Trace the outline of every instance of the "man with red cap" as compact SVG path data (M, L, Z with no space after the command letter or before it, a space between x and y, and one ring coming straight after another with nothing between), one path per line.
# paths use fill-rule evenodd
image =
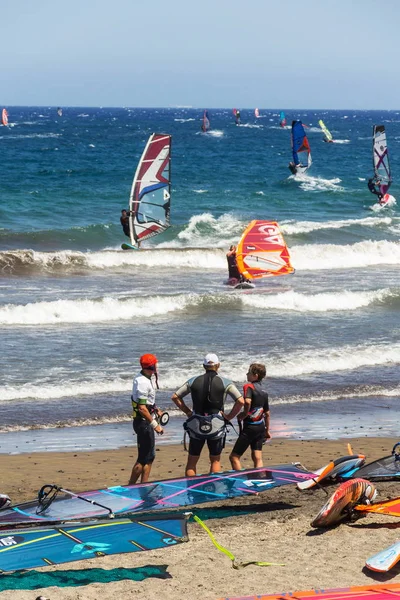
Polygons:
M135 484L140 476L140 482L143 483L148 481L152 465L155 458L155 433L159 434L163 434L163 429L157 420L156 416L161 416L161 412L157 408L155 404L156 389L158 389L157 366L157 357L152 354L145 354L140 357L141 372L134 379L132 392L133 422L133 428L137 436L138 457L134 466L133 466L129 484Z

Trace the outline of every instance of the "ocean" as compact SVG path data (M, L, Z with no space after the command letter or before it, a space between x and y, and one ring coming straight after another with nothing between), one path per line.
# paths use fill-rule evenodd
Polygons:
M235 126L231 109L209 109L211 132L201 133L202 110L189 108L64 108L60 118L55 107L8 107L10 127L0 127L1 169L0 238L0 373L0 451L21 451L25 438L33 428L44 446L50 435L57 438L59 450L73 429L76 448L93 434L94 447L103 447L105 431L113 430L113 445L134 442L130 422L130 393L140 354L152 352L159 358L160 386L158 405L171 410L170 394L190 376L202 372L202 358L207 351L219 354L222 374L242 386L250 362L266 363L273 435L292 437L341 437L349 429L352 435L395 435L399 432L400 294L399 267L400 200L400 113L392 111L347 111L285 110L288 122L299 117L306 125L314 163L306 176L292 176L287 168L291 158L290 129L279 127L278 110L260 109L260 118L254 118L254 109L241 110L242 126ZM121 208L127 208L132 178L148 137L153 131L172 134L172 165L171 227L164 233L144 243L142 251L123 251L120 244L126 240L119 222ZM236 291L225 285L227 277L226 251L252 219L272 219L280 223L296 274L259 281L254 290ZM399 204L382 209L366 186L372 174L372 125L385 124L394 181L390 191ZM182 438L182 420L172 408L165 442ZM317 123L322 117L337 143L326 144Z

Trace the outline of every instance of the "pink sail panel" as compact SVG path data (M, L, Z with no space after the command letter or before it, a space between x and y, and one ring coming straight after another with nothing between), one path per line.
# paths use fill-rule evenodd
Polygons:
M237 248L237 264L239 271L244 278L249 279L255 279L289 274L294 273L294 269L291 264L290 259L289 252L277 222L271 221L263 221L253 220L247 227L242 235Z

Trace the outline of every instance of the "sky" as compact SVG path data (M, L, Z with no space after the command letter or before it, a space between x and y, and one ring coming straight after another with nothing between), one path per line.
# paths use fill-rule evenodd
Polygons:
M125 106L158 107L162 106L225 107L360 109L400 109L400 81L398 63L400 56L400 0L200 0L70 0L59 2L52 0L0 0L2 18L0 86L0 106Z

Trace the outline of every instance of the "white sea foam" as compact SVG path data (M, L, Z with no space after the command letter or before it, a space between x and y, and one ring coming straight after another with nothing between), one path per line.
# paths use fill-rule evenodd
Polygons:
M256 194L257 195L265 196L265 193L262 191L257 191Z
M335 138L334 143L339 144L345 144L350 143L350 140L348 139L336 139Z
M214 246L224 247L232 240L237 240L243 231L244 223L229 213L224 214L217 218L210 213L202 213L202 214L191 217L187 227L178 234L178 239L181 244L204 247L216 247Z
M369 341L364 344L324 348L308 347L284 354L274 354L272 350L267 354L258 356L258 361L268 364L268 376L277 378L290 376L294 377L354 370L361 368L400 364L400 343L395 344L373 343ZM56 382L40 382L16 386L3 385L0 389L0 403L15 400L34 399L45 400L68 397L89 396L124 392L128 395L132 385L131 380L96 373L87 373L86 379L77 381L69 377L64 380L58 378ZM181 358L179 365L164 363L160 365L160 385L163 390L174 390L190 377L199 373L198 365L194 365L191 358ZM242 381L248 367L248 357L246 352L236 354L230 353L229 356L219 355L223 366L223 375L237 382ZM396 397L399 390L380 391L380 395Z
M326 179L319 177L315 177L305 174L298 174L289 176L289 179L293 179L300 183L300 188L306 191L323 191L344 192L344 187L337 185L341 182L341 178Z
M358 219L345 219L333 221L325 221L321 222L315 221L304 221L282 222L280 226L283 233L290 235L313 232L311 231L330 229L339 229L359 225L367 227L375 227L379 225L392 225L396 220L400 222L399 218L388 217L369 217Z
M188 119L180 118L174 118L174 121L177 122L183 123L193 121L197 120L194 118L186 118Z
M375 241L368 240L349 245L318 244L310 245L294 246L290 248L290 252L293 266L299 270L314 270L360 268L368 266L379 265L383 264L396 265L400 264L400 243L396 242L390 242L385 240Z
M44 325L111 322L135 319L142 316L153 317L192 308L207 310L211 306L218 306L224 309L233 304L240 308L306 312L348 311L400 296L398 292L388 289L381 289L372 291L346 291L312 294L307 294L291 291L265 295L261 294L244 295L239 293L201 294L185 294L145 296L122 298L105 297L98 299L84 299L45 301L23 305L6 305L0 308L0 325Z
M207 134L208 135L212 137L220 137L224 135L224 132L225 131L221 130L212 129L208 131Z
M193 193L194 192L199 194L208 193L208 190L202 189L193 189Z

